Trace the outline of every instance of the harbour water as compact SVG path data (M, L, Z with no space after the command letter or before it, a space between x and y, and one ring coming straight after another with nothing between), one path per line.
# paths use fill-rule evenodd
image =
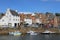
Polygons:
M30 35L28 34L24 36L17 36L5 35L1 36L3 35L0 35L0 40L60 40L60 34L44 34L34 35Z

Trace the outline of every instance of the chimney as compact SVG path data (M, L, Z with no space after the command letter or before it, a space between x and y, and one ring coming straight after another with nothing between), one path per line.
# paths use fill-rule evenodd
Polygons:
M6 9L9 10L10 10L10 8Z
M18 11L16 10L15 10L16 12Z

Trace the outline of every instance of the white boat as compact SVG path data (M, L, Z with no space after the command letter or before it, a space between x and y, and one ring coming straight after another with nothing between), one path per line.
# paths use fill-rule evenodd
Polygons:
M9 32L9 35L12 35L17 36L23 34L21 32L17 31L13 32Z
M51 31L45 30L47 31L41 32L44 33L56 33Z
M30 32L26 32L31 34L29 35L35 35L39 34L33 31L29 31Z

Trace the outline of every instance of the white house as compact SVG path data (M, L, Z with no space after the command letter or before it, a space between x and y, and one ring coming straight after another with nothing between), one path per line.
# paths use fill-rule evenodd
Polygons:
M40 19L38 18L36 18L36 23L42 24L40 23L42 23Z
M20 25L20 18L17 12L13 10L7 9L6 13L4 14L0 14L0 27L15 27Z
M24 19L24 22L30 24L32 24L32 19L28 16L26 16L33 13L31 12L18 12L20 13L24 13L22 14L26 15Z
M32 19L24 19L25 23L32 24Z

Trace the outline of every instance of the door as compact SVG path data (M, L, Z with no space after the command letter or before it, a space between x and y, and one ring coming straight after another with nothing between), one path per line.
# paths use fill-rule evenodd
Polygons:
M17 23L14 23L15 28L17 25Z
M12 24L10 23L7 24L9 25L7 26L12 27Z

